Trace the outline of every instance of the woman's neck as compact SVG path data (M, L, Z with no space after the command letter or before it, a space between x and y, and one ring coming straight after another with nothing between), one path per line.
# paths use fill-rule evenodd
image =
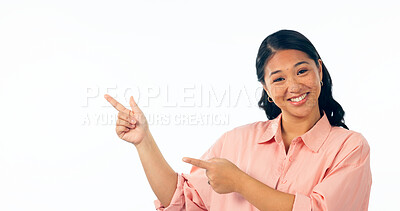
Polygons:
M285 137L290 137L292 138L297 137L302 135L312 128L316 123L322 116L321 116L319 108L306 117L302 118L297 117L290 115L286 115L282 112L281 126L282 136Z

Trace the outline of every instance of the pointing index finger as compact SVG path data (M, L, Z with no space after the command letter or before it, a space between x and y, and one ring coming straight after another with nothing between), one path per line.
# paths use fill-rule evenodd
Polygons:
M130 114L130 110L129 110L126 108L121 104L109 95L107 94L104 95L104 96L107 101L116 109L121 112L123 112L129 114Z
M183 160L185 162L198 167L200 168L207 169L209 168L209 162L197 159L185 157L181 160Z

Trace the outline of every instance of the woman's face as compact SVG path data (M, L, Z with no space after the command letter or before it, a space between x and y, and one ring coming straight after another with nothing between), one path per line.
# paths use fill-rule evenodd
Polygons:
M266 65L264 80L265 82L264 89L278 107L282 110L282 114L300 118L307 117L313 112L318 112L318 116L319 114L318 99L321 89L320 81L322 80L322 61L319 59L319 68L313 60L309 58L307 54L301 51L291 49L278 51L272 56Z

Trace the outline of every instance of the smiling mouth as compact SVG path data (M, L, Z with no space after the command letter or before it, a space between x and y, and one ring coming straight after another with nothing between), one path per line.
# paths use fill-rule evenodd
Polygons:
M309 93L309 92L306 93L296 98L292 98L288 99L288 101L297 102L298 102L304 99Z

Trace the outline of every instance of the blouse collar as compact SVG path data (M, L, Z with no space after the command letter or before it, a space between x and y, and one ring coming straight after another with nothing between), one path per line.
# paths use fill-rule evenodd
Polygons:
M312 128L298 138L292 141L295 142L302 140L306 146L314 152L318 152L319 149L322 145L328 136L331 130L331 126L327 117L323 110L323 115ZM274 140L278 143L282 141L281 132L281 124L282 112L274 119L268 121L271 121L269 125L258 143L266 143L272 140Z

